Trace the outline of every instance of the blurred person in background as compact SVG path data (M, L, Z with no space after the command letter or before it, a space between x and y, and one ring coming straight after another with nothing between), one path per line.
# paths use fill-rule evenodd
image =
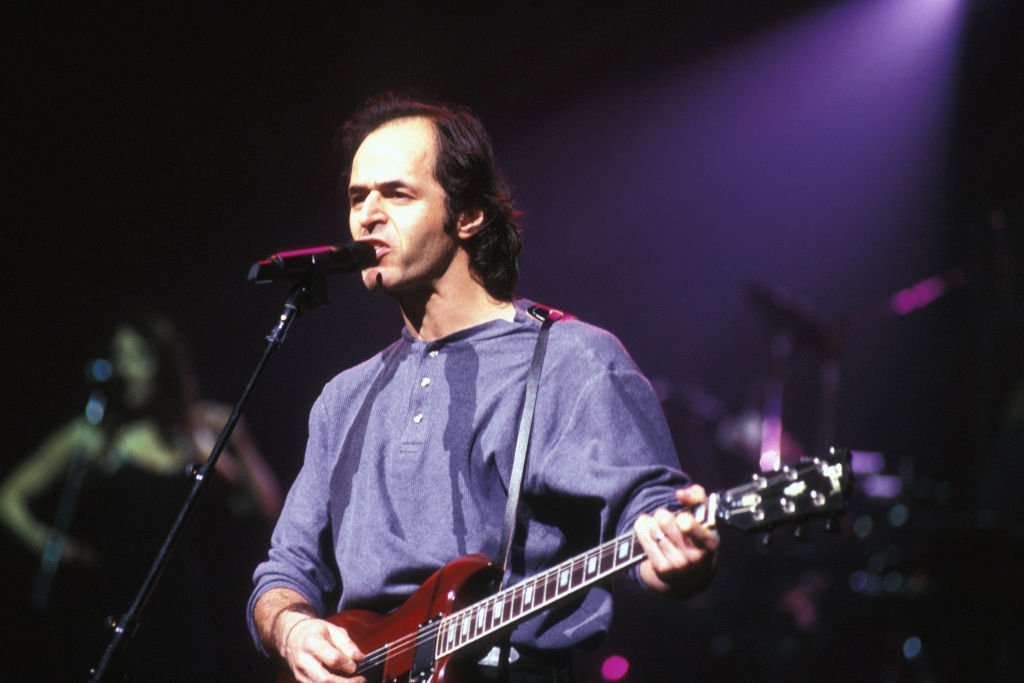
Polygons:
M41 621L39 635L23 639L46 657L24 657L34 661L23 674L45 680L68 675L83 681L90 667L97 665L111 634L104 626L105 617L126 611L187 495L191 482L184 474L190 465L204 463L230 413L229 407L201 399L187 352L172 323L162 315L147 312L117 326L110 341L109 360L89 365L94 389L84 414L56 429L0 483L0 522L41 561L32 589L32 603ZM237 631L244 644L244 626L235 616L247 593L246 578L251 566L239 560L248 543L259 544L280 512L281 496L276 478L259 453L245 425L240 423L217 464L217 475L181 538L142 618L137 636L126 648L124 666L141 680L216 680L242 665L232 654L231 633Z

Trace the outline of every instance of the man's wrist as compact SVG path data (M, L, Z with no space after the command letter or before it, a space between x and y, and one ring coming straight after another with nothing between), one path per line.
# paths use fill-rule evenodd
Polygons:
M281 655L284 642L284 638L289 628L301 617L317 617L317 611L304 597L293 589L282 587L275 587L267 590L258 597L254 605L252 618L260 641L268 653L275 651Z
M287 647L288 641L296 627L303 622L317 618L316 616L306 611L292 610L286 610L278 620L278 631L282 634L275 644L278 651L283 657L287 658Z

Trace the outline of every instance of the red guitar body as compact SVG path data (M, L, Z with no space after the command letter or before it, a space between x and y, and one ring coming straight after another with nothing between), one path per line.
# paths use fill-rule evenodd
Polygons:
M417 641L417 632L422 625L441 616L445 616L490 594L496 586L501 573L488 557L480 553L458 558L437 571L400 607L387 615L361 610L344 611L328 618L330 622L346 629L353 640L367 657L358 670L358 675L365 677L368 683L389 683L393 681L413 683L459 683L458 666L447 657L434 660L432 643ZM426 678L413 671L418 655L422 658L428 655L433 662L432 673ZM293 678L286 674L278 683L294 682Z

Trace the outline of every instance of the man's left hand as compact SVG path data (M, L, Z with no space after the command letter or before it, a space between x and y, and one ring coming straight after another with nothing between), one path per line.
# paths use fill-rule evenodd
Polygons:
M715 572L717 562L718 536L716 532L703 526L687 511L673 513L663 508L650 515L644 514L634 523L634 529L647 556L640 566L640 577L645 584L656 592L685 597L701 590L709 583ZM675 491L680 503L690 508L705 502L707 495L699 484Z

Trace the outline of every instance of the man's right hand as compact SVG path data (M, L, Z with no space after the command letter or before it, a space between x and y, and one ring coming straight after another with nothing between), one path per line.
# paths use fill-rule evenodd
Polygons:
M345 629L315 616L315 609L301 594L289 588L270 588L258 598L252 615L260 640L268 651L275 650L285 659L297 683L339 683L351 681L364 683L364 677L354 676L358 664L364 657Z
M357 665L365 656L350 638L346 630L327 621L300 612L288 614L279 620L280 638L277 642L277 648L289 666L297 683L331 683L346 682L365 683L365 679L359 676L346 677L356 672Z

